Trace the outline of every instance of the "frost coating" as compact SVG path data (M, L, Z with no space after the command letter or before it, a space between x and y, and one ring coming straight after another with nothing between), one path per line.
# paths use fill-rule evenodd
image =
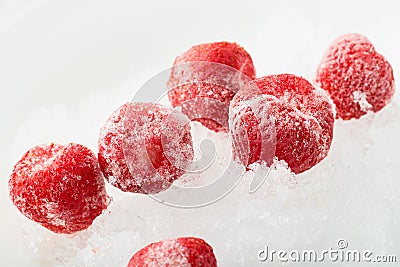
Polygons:
M327 156L332 141L334 120L332 107L327 96L317 90L307 81L303 78L288 74L265 76L253 81L261 93L246 89L236 95L232 101L231 106L234 112L230 115L230 121L236 126L232 128L232 136L239 136L234 145L234 153L236 158L246 166L259 161L266 161L261 151L271 145L271 139L265 139L270 136L269 129L274 129L276 133L276 141L275 155L278 159L286 161L293 172L299 173L311 168ZM242 150L248 144L250 151L247 157ZM244 145L241 137L247 134L248 143ZM262 112L263 108L268 106L267 112ZM260 128L264 124L268 127ZM237 125L241 125L241 129Z
M276 133L274 119L269 108L270 106L266 96L256 96L246 100L234 104L230 112L229 127L235 159L247 166L256 161L261 160L265 162L270 166L275 155L276 137Z
M235 43L223 42L215 42L217 43L202 44L194 46L175 59L168 82L168 86L169 90L168 95L173 107L182 106L182 112L192 120L198 121L211 130L227 132L228 128L228 124L229 102L240 88L243 81L251 80L255 78L255 72L251 57L244 49Z
M96 217L108 206L108 198L105 188L104 181L95 156L89 149L77 144L70 144L66 146L55 144L37 146L26 152L22 158L15 166L9 181L10 198L14 204L25 216L52 231L58 233L73 233L88 228Z
M190 237L180 237L182 238L169 239L150 244L140 250L133 255L129 262L128 267L173 267L177 266L182 267L216 267L217 265L216 259L214 255L213 250L210 245L200 238Z
M191 267L185 254L185 248L179 244L176 240L170 239L160 243L160 246L152 246L147 250L147 254L145 259L143 260L143 264L150 267L167 266L174 266ZM128 266L136 266L131 264Z
M124 191L140 193L157 193L166 190L172 182L185 173L185 169L193 157L193 150L189 124L181 113L157 104L145 103L126 103L114 112L100 131L99 144L99 162L106 179L113 185Z
M331 44L324 56L317 70L316 81L320 87L328 92L335 104L338 118L346 119L358 118L364 115L369 111L377 112L389 103L394 93L395 89L394 79L392 67L389 63L382 55L377 52L371 42L365 37L359 34L347 34L340 37Z

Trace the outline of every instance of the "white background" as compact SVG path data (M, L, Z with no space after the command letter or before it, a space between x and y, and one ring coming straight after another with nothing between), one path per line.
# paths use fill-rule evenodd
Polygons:
M113 94L115 88L127 80L132 80L138 86L152 75L170 66L177 55L197 43L227 40L239 43L252 55L258 76L281 72L295 73L312 80L315 68L329 43L340 34L348 32L359 32L370 38L377 48L393 65L396 80L399 84L400 52L400 8L399 1L240 1L127 1L85 0L51 1L0 0L0 150L0 215L0 266L32 266L19 236L19 225L27 222L9 202L7 190L7 181L13 165L25 150L39 142L55 141L46 138L54 135L64 141L79 141L94 148L98 133L91 128L85 129L85 120L97 119L99 128L106 115L122 101L129 101L130 91L122 96ZM80 105L99 96L109 100L110 106L97 105L94 100L91 115L81 114L82 122L69 115L84 109ZM66 115L58 121L47 121L46 112L54 109ZM67 129L61 126L63 119L69 120ZM96 114L102 114L95 118L89 117ZM42 123L35 124L40 118ZM131 88L132 94L137 88Z

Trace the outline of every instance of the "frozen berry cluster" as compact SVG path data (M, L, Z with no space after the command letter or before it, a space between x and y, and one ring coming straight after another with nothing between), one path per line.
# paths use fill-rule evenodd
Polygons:
M248 168L250 164L268 162L273 158L285 161L294 173L301 173L313 167L327 156L332 142L335 116L344 120L357 119L369 112L377 112L390 102L395 90L392 68L385 58L377 52L367 37L357 34L346 34L337 39L328 49L317 70L315 81L319 89L303 78L292 74L282 74L257 77L252 59L247 51L236 43L220 42L196 45L176 58L168 82L168 96L173 108L151 103L126 103L114 111L101 129L98 144L98 156L82 145L73 143L65 145L58 144L40 145L29 149L15 165L9 180L10 199L23 215L56 233L70 234L88 228L107 207L110 199L106 191L104 180L123 191L144 194L153 194L167 190L173 182L185 173L194 156L190 124L190 120L199 122L211 130L232 135L233 158ZM195 266L213 267L218 265L211 246L202 239L191 237L164 240L150 244L137 252L130 260L128 266Z

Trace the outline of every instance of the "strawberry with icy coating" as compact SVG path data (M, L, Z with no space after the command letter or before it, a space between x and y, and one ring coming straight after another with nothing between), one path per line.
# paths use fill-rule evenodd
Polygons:
M320 87L328 92L336 106L337 117L346 120L354 118L359 118L364 115L369 111L377 112L383 108L391 99L394 93L395 88L393 72L392 68L388 61L380 54L375 49L371 42L365 37L359 34L345 34L332 43L325 54L317 70L316 81Z
M108 198L105 188L105 184L95 154L87 148L78 144L71 143L66 146L55 144L37 146L27 151L14 167L9 182L10 197L15 206L28 218L40 224L53 232L66 234L73 233L88 228L96 217L100 215L103 210L107 208Z
M240 80L251 80L255 78L255 71L251 57L242 47L235 43L225 42L214 42L194 46L176 58L173 67L168 84L169 90L168 95L173 107L181 106L183 113L187 115L191 120L198 121L208 128L215 131L227 131L227 127L229 104L230 101L238 90ZM243 77L238 78L241 74Z
M255 71L251 57L245 49L239 45L235 43L225 42L216 42L212 43L207 43L193 46L187 51L182 54L175 59L174 66L190 62L200 62L202 61L219 63L227 65L241 72L247 76L251 79L255 79Z
M157 104L147 103L126 103L114 111L101 130L98 143L99 147L99 161L102 172L109 183L123 191L147 194L154 194L168 189L174 180L184 174L193 157L193 149L189 123L183 114L172 109Z
M128 267L150 267L154 266L161 267L172 267L176 266L183 267L217 267L217 262L212 247L203 240L199 238L191 237L184 237L180 238L165 240L150 244L135 253L129 262Z
M269 160L262 156L262 151L268 148L264 146L275 146L275 156L280 160L285 160L294 173L301 173L311 168L327 156L332 141L334 120L332 106L327 96L322 92L316 90L306 79L290 74L266 76L256 79L252 82L258 90L242 91L235 96L231 103L232 111L230 118L231 132L233 139L233 153L235 159L247 166L255 162ZM275 132L264 138L265 133L272 130ZM264 140L273 135L274 140Z

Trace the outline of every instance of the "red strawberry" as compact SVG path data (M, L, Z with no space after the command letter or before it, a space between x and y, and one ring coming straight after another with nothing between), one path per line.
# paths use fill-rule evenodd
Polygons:
M218 42L214 43L202 44L194 46L176 58L168 85L170 89L168 95L173 107L182 106L182 112L188 116L191 120L199 121L205 126L214 131L227 131L227 127L229 103L237 91L241 81L239 80L250 80L255 78L255 72L251 57L243 48L235 43L223 42ZM240 73L244 77L238 77Z
M190 131L190 126L185 116L174 110L157 104L147 103L126 103L117 109L110 117L100 131L99 144L99 160L100 166L106 178L110 183L123 191L148 194L161 192L169 188L173 181L185 173L185 169L193 158L193 149Z
M9 181L10 198L16 207L28 218L57 233L73 233L88 228L96 217L107 207L108 199L103 178L95 154L87 148L81 145L72 143L65 146L54 144L37 146L27 151L15 166Z
M357 34L347 34L340 37L331 44L317 70L316 82L320 85L320 87L328 92L336 106L337 117L347 120L354 118L358 118L370 111L376 112L382 109L391 100L395 89L393 71L391 66L382 55L377 52L371 42L364 36Z
M233 148L234 158L246 165L259 161L268 161L268 158L264 158L261 152L267 150L266 146L273 146L272 140L264 140L275 136L275 154L278 159L286 161L293 172L298 173L308 170L327 156L332 141L334 121L332 107L327 96L317 90L306 80L298 76L286 74L262 77L252 81L257 89L250 91L240 91L231 102L232 112L230 119L231 131L233 138ZM267 133L266 137L262 136ZM276 131L273 133L268 131Z
M195 237L183 237L180 238L165 240L154 243L152 243L135 253L129 262L128 267L173 267L177 266L182 267L217 267L217 262L212 247L203 240Z

